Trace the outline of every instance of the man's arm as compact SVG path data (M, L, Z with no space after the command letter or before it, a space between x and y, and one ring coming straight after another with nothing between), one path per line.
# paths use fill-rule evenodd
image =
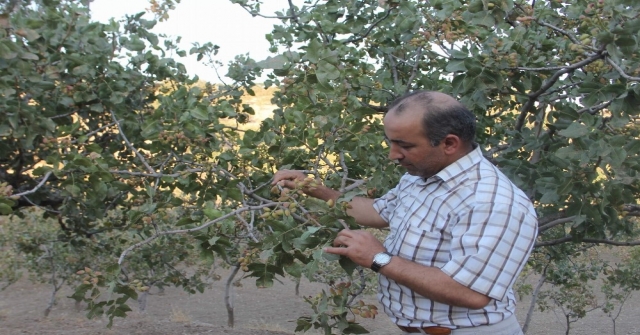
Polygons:
M359 225L375 228L383 228L388 227L388 223L380 216L373 206L374 200L363 197L354 197L349 203L351 207L347 210L347 214L353 217ZM307 177L303 172L295 170L279 170L274 176L272 184L292 189L297 187L296 183L304 182ZM313 187L308 186L303 187L302 190L305 194L325 201L332 200L336 201L342 194L338 191L322 185L318 185Z
M396 281L396 282L409 288L419 294L432 300L454 306L465 307L471 309L479 309L485 307L491 300L491 298L483 294L477 292L459 283L438 268L424 266L417 263L394 256L389 264L381 268L380 273L385 276Z
M445 304L473 309L478 309L484 307L491 301L490 297L475 291L459 283L438 268L425 266L393 255L390 263L381 268L380 273L389 278L425 297ZM373 235L366 231L352 230L345 229L340 232L333 243L334 247L325 248L325 252L346 256L359 265L367 268L371 266L375 254L386 250L382 244Z

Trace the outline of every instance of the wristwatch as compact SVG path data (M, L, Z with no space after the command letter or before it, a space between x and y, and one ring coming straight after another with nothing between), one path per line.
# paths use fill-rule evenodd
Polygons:
M379 270L390 262L393 255L388 252L384 251L386 252L381 252L375 255L373 259L373 262L371 266L371 270L375 272L379 272Z

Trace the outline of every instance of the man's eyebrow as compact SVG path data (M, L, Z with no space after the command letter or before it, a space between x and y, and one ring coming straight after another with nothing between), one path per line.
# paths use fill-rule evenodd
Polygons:
M388 138L389 137L385 135L384 137L387 141L392 142L398 144L404 144L411 145L414 143L403 141L405 140L395 140Z

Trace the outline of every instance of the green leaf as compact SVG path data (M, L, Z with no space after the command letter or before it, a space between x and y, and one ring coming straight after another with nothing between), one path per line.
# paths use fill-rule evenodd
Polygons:
M446 67L445 70L449 72L463 72L467 70L465 66L465 60L460 60L454 59L450 61L449 62Z
M203 211L205 215L209 220L213 220L218 218L222 216L223 214L220 210L212 208L204 208Z
M289 60L286 56L282 55L278 55L274 57L268 57L267 59L257 62L256 65L264 69L283 69Z
M201 120L208 121L209 119L209 117L208 112L206 108L201 106L198 106L198 107L190 111L190 114L195 118Z
M347 257L343 256L341 257L340 258L339 263L342 268L347 274L347 275L351 277L352 276L354 271L357 269L358 265L350 259Z
M358 324L357 323L349 322L349 326L343 330L343 334L367 334L370 332L365 329L365 328Z
M27 52L23 52L20 56L20 58L27 60L32 60L36 61L39 60L39 57L35 54Z
M326 61L321 61L318 63L318 67L316 71L316 75L320 83L327 85L330 80L334 80L340 77L340 70L334 65Z
M141 132L142 137L149 139L151 139L156 138L159 133L161 129L161 125L160 125L159 121L155 120L152 121L147 123L143 128Z
M306 53L303 59L309 60L312 63L316 63L318 62L320 58L320 54L323 48L323 45L316 39L312 39L307 47Z
M132 51L142 51L146 48L144 41L142 41L139 37L134 35L127 42L123 44L124 47Z
M0 203L0 214L4 215L8 215L12 213L13 211L12 207L4 203Z
M121 285L117 285L114 289L114 293L124 294L123 295L134 300L136 300L138 297L137 293L134 289L127 285L125 285L119 284Z
M574 122L566 129L559 131L558 133L563 136L571 138L578 138L586 136L591 132L589 128L586 126L580 123L576 122Z

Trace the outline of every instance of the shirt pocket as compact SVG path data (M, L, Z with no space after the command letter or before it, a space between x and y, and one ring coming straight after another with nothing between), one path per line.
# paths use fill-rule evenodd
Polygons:
M437 230L434 231L426 230L420 227L410 225L405 229L405 233L399 246L399 256L405 259L413 261L426 266L443 266L450 258L449 248L450 250L450 240L446 239L441 231Z

